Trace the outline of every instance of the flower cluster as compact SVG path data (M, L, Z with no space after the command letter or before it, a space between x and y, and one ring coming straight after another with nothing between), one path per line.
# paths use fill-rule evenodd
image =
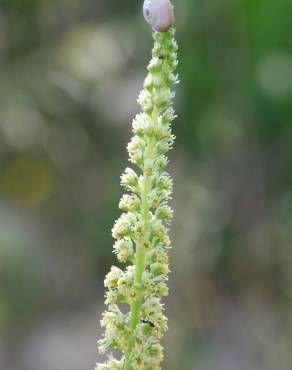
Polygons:
M130 162L138 167L138 172L128 167L121 177L121 183L128 193L122 196L118 207L124 212L113 226L112 233L115 240L114 251L119 261L127 264L125 269L113 266L105 279L107 311L103 315L101 326L105 328L104 338L99 341L99 349L102 354L113 349L120 354L116 360L111 351L105 364L97 364L96 370L159 370L163 355L163 350L159 342L167 328L167 319L163 313L162 297L168 295L167 278L169 271L169 264L167 251L170 246L170 240L168 234L168 225L174 213L168 204L173 188L173 183L166 170L168 161L165 153L173 146L174 136L171 131L171 123L175 117L172 105L174 94L170 89L179 80L173 72L177 65L177 45L174 38L175 32L173 27L166 32L153 32L154 46L152 53L152 58L148 67L148 74L138 100L143 112L136 116L133 122L133 137L127 147ZM129 312L124 314L124 305L129 306Z

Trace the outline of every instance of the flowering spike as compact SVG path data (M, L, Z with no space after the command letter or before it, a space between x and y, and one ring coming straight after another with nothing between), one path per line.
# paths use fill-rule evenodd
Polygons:
M165 154L173 145L174 137L171 132L171 123L175 117L172 105L174 94L170 88L179 81L173 70L177 67L177 45L175 39L175 31L172 26L168 31L162 33L153 31L154 44L151 61L148 66L148 75L138 99L142 112L133 119L133 137L127 147L130 161L138 167L138 172L128 167L121 177L121 183L128 192L120 200L119 206L124 212L113 226L112 234L115 239L114 250L120 262L127 262L128 266L124 270L113 266L105 279L107 311L102 315L101 326L105 328L104 338L99 341L99 351L103 354L112 348L122 353L117 360L109 353L106 364L97 364L96 370L159 370L163 355L163 349L159 342L167 328L167 319L163 313L162 297L168 294L167 277L169 270L167 250L170 245L167 226L174 212L168 205L173 187L172 181L166 170L168 160ZM121 303L129 305L129 313L123 313L119 307Z

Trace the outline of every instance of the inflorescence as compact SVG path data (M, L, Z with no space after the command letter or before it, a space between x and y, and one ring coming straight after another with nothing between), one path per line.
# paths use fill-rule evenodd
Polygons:
M173 144L174 136L171 131L171 122L176 118L172 105L174 94L171 89L178 82L178 78L174 71L177 66L177 44L175 40L175 30L172 26L167 32L153 32L154 44L151 61L148 66L148 74L138 100L143 111L134 118L132 126L134 135L127 147L130 162L137 167L137 171L127 167L121 178L121 184L127 192L120 200L119 207L123 212L113 226L112 233L115 240L114 251L119 261L126 264L124 270L114 265L105 279L107 311L102 315L101 326L105 328L104 336L99 342L99 351L103 354L109 351L107 362L97 364L96 370L159 370L164 355L160 340L167 329L167 320L161 298L168 294L167 282L169 270L168 250L171 243L168 234L168 226L174 212L168 204L173 188L173 183L166 169L168 162L166 154ZM130 308L125 314L125 307Z

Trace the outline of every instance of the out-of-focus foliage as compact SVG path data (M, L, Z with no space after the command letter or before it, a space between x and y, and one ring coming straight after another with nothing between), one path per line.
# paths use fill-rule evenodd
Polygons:
M0 368L7 370L81 370L93 368L97 358L95 342L99 334L95 324L103 306L103 277L113 260L110 230L118 213L119 177L127 161L125 146L130 136L130 121L138 109L136 99L145 75L152 42L148 25L143 20L140 2L127 0L120 2L100 0L0 0ZM170 327L165 343L167 349L164 370L290 370L292 365L291 351L292 241L292 2L288 0L271 1L263 0L181 0L176 2L177 35L180 48L180 83L177 94L176 146L171 155L171 172L175 180L174 209L171 291L167 304Z

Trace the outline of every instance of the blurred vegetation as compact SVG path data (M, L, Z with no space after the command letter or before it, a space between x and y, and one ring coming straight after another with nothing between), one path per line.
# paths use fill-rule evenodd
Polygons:
M100 0L0 0L0 346L0 368L7 370L79 370L92 367L96 358L95 341L98 334L95 323L103 304L103 276L113 261L110 229L118 213L117 204L120 194L119 177L127 162L125 146L130 136L130 123L138 108L136 100L143 81L152 43L150 31L141 14L142 3L134 1L112 2ZM179 84L176 101L178 114L174 129L177 139L171 158L171 172L175 180L173 236L171 294L167 301L170 329L165 341L167 350L164 368L170 370L290 370L292 365L291 351L292 243L292 2L288 0L271 1L263 0L176 0L177 35L180 48Z

